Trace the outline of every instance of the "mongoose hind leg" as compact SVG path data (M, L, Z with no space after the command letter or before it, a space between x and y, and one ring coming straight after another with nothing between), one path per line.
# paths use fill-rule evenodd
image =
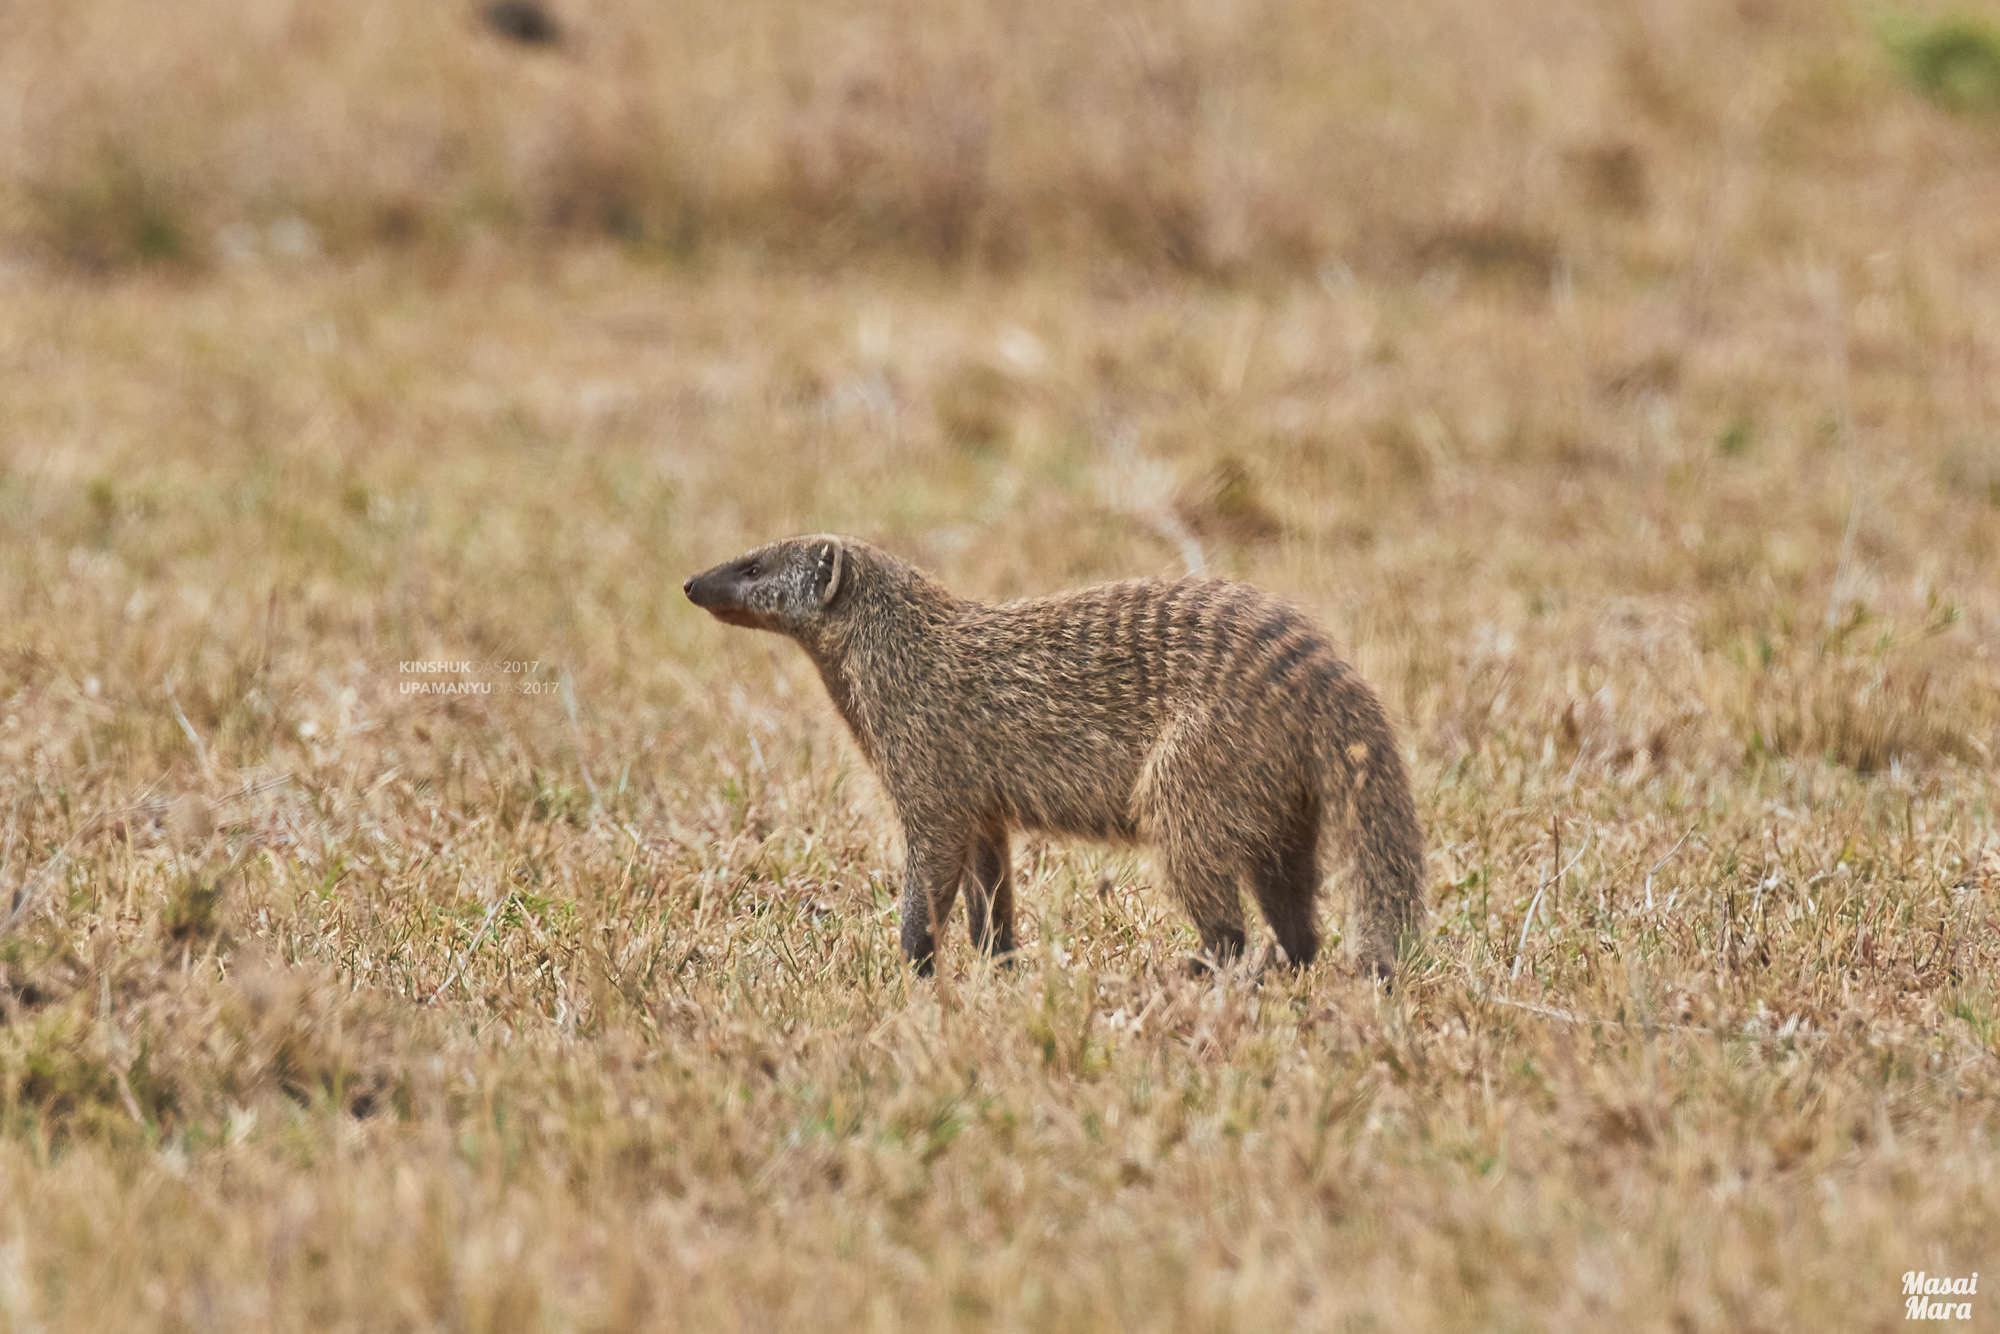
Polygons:
M1240 886L1249 862L1229 820L1232 806L1241 807L1225 789L1234 760L1210 719L1194 716L1171 725L1148 758L1132 800L1143 838L1159 849L1169 890L1193 920L1202 941L1204 959L1194 961L1197 970L1228 966L1240 958L1246 945Z
M1171 891L1193 920L1202 941L1202 958L1194 960L1196 971L1228 967L1241 958L1245 947L1245 931L1238 875L1233 870L1215 860L1217 847L1192 847L1193 840L1177 840L1166 849L1164 871Z
M1197 954L1188 956L1186 961L1188 972L1197 977L1217 974L1233 968L1243 957L1245 949L1245 937L1240 926L1232 930L1226 927L1206 929L1197 923L1203 939L1203 949Z
M1321 877L1318 861L1318 832L1313 822L1301 821L1256 866L1251 877L1255 897L1293 969L1312 964L1319 950L1315 905Z
M905 837L907 852L902 896L900 938L904 956L922 977L934 973L937 928L947 920L967 868L968 838L940 834L913 822L905 822Z
M1008 835L1003 825L990 828L975 841L966 887L966 906L971 938L976 948L995 958L1009 961L1015 949L1013 890Z

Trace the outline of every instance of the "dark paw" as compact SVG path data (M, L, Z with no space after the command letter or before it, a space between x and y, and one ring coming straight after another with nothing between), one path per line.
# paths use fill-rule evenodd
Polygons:
M1187 956L1185 961L1189 976L1196 978L1215 977L1235 970L1242 960L1241 950L1218 953L1212 950L1204 950L1199 953Z
M1270 956L1270 966L1275 966L1281 962L1295 972L1302 971L1309 967L1318 956L1319 948L1316 942L1310 945L1300 945L1296 954L1287 948Z
M934 975L936 936L921 917L914 919L906 913L899 936L899 942L903 956L918 975L927 977Z

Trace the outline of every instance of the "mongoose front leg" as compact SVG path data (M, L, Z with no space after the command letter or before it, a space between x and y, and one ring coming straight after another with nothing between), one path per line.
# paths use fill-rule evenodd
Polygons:
M907 855L900 911L901 917L900 938L904 956L922 977L934 973L937 926L946 920L966 869L968 839L938 836L937 832L906 826L905 835Z
M990 829L975 842L966 888L968 923L973 944L989 956L1005 959L1015 950L1013 891L1008 837L1005 827Z

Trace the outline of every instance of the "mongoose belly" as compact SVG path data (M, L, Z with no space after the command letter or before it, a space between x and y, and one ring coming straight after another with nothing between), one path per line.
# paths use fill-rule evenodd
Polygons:
M991 763L992 803L1010 826L1032 832L1129 842L1139 837L1131 801L1141 768L1141 755L1106 729L1083 725L1071 730L1056 730L1023 739L1031 743L1012 750L996 746Z

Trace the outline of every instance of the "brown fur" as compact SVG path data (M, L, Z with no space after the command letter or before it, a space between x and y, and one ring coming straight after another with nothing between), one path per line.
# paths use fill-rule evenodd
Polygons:
M1315 909L1323 831L1337 835L1355 869L1358 956L1385 975L1423 915L1422 837L1392 729L1378 700L1302 612L1247 584L1209 579L1122 582L997 606L959 599L909 564L856 539L824 535L782 540L687 580L688 597L725 621L784 633L802 645L895 805L907 845L901 937L904 954L928 972L942 925L964 881L972 938L981 949L1002 954L1014 945L1009 832L1019 830L1147 843L1161 852L1166 879L1216 960L1229 961L1245 946L1240 890L1247 884L1293 965L1309 964L1319 949Z

